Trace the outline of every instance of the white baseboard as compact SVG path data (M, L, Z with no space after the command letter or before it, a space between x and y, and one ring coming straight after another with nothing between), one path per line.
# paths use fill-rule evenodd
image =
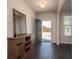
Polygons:
M52 41L52 43L58 43L56 41Z
M72 44L72 42L60 42L60 44Z
M72 42L59 42L59 44L72 44ZM54 43L58 43L55 41L51 42Z

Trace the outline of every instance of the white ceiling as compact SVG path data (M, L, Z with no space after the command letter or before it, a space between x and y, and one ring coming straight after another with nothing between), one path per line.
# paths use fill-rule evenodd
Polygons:
M72 10L72 0L66 0L62 8L62 10Z
M38 3L38 1L41 1L39 0L25 0L28 5L34 10L36 11L34 12L39 12L52 11L57 11L57 10L59 3L60 0L47 0L47 4L45 8L41 8Z

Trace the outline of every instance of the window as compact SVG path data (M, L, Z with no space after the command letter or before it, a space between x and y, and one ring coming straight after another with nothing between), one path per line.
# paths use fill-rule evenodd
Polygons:
M69 36L73 35L72 34L71 31L72 33L72 17L70 16L64 16L64 35Z

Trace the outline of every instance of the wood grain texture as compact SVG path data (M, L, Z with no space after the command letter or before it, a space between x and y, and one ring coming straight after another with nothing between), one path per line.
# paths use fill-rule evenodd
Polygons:
M48 42L45 42L41 43L37 43L34 48L30 55L31 56L27 56L29 57L24 59L72 59L72 45L70 44L60 44L58 47L56 44Z
M32 42L31 41L31 36L25 35L21 35L23 36L20 36L12 38L8 38L8 59L23 59L28 55L26 54L31 55L29 53L31 52L29 52L31 49L32 44L31 46ZM27 54L27 52L28 52L28 53Z

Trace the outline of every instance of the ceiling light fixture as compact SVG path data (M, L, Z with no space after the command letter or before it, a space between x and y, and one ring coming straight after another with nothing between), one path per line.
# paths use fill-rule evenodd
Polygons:
M47 3L47 0L41 0L40 2L40 6L41 8L45 8Z

